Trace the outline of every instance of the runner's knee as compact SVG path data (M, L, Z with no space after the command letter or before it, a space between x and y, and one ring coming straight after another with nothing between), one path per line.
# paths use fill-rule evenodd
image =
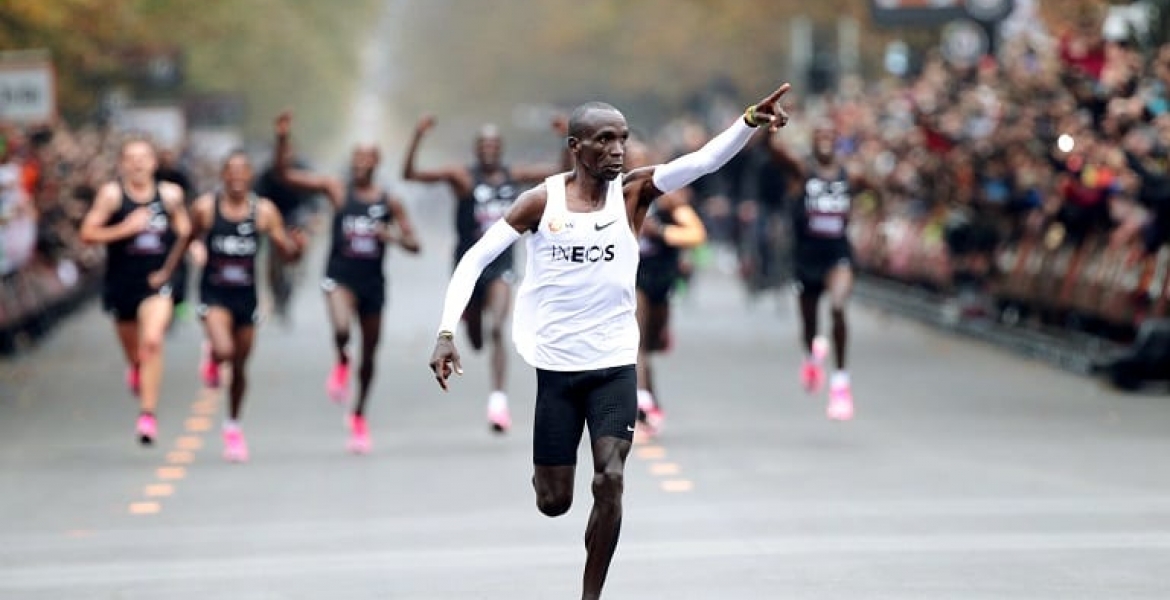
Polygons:
M537 490L537 502L538 510L547 517L555 517L560 516L568 512L572 503L572 498L571 493L564 493L563 491L551 490Z
M592 484L593 495L596 501L601 502L616 502L621 498L624 486L624 476L620 466L616 467L611 466L598 473L594 473Z
M236 354L234 344L230 342L218 343L212 343L212 357L216 362L225 363L230 363L234 361Z

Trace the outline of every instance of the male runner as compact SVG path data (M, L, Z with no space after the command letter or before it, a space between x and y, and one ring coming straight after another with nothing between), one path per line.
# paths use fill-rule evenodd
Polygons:
M670 299L673 290L681 275L681 249L699 247L706 239L706 230L701 220L689 203L688 190L684 189L661 197L651 205L642 224L639 236L640 259L636 279L637 301L637 318L641 334L637 366L639 419L649 434L654 435L660 431L664 420L664 413L655 394L650 359L650 354L663 350L670 319ZM627 145L625 162L627 169L632 170L654 164L650 149L643 143L631 140Z
M418 123L406 155L403 177L408 181L447 184L456 198L456 213L455 222L458 241L455 253L456 261L497 221L505 214L523 187L538 183L568 165L566 156L558 166L518 165L510 166L502 162L502 140L498 129L491 125L483 126L475 140L475 163L471 165L453 165L433 170L421 170L416 167L416 156L423 137L435 126L435 118L425 115ZM510 428L511 422L505 387L507 367L503 334L511 303L511 285L514 279L512 251L508 249L486 268L476 285L464 318L472 348L479 352L483 345L483 319L486 312L488 335L491 345L491 393L489 397L487 415L491 429L497 433L504 433ZM553 128L561 135L565 134L565 120L558 118L553 121Z
M140 413L135 427L141 445L153 444L157 431L156 413L163 373L163 342L173 311L170 282L186 247L191 228L181 188L169 182L156 182L154 176L158 161L154 148L146 139L132 139L122 145L119 164L119 180L105 184L98 190L93 205L81 224L80 235L84 243L107 245L107 261L103 294L103 307L115 320L117 335L128 364L127 384L140 403Z
M859 178L851 176L836 153L837 136L832 122L822 121L813 128L813 160L806 163L795 158L775 136L769 144L774 161L802 184L801 196L793 205L794 259L802 324L802 342L807 354L801 370L802 382L809 392L819 391L824 381L823 359L827 353L827 343L818 334L819 301L827 290L830 300L833 346L836 368L829 385L828 419L850 420L855 412L850 382L846 369L847 324L845 310L853 285L852 250L848 235L848 221L852 206L852 194L868 185Z
M661 195L681 189L699 177L717 170L742 148L758 125L783 126L788 118L775 104L790 87L786 84L746 111L731 127L698 150L663 165L645 167L623 174L628 127L624 115L610 105L596 102L579 106L570 118L567 145L573 161L573 171L549 177L544 184L522 194L504 216L466 252L454 271L447 291L438 336L430 365L441 388L446 391L450 374L463 372L453 334L482 270L526 232L530 232L525 278L518 295L513 334L519 354L538 371L534 432L534 486L539 510L548 517L566 513L572 502L577 450L586 423L589 427L593 460L593 506L585 536L587 554L583 579L582 600L598 600L620 533L624 464L630 449L637 413L636 378L639 332L635 312L635 283L638 260L637 233L651 204Z
M368 453L371 446L365 414L366 405L374 374L376 353L380 338L386 283L383 266L387 245L396 244L415 255L421 250L413 227L401 202L376 184L374 178L380 159L380 152L375 146L359 145L352 151L350 183L346 184L336 179L289 168L291 115L286 112L277 119L276 170L281 180L296 188L323 194L328 198L334 210L331 245L322 287L326 295L328 312L333 329L337 362L327 382L328 395L337 403L348 402L350 377L348 348L353 318L357 318L361 334L361 355L358 396L349 420L350 436L348 447L353 453Z
M200 314L211 349L211 357L216 373L225 362L230 368L229 411L223 430L225 460L242 463L248 459L248 450L239 422L246 386L246 367L253 345L257 310L256 261L261 235L265 233L287 260L298 260L305 242L301 231L286 232L281 215L272 202L251 192L253 173L247 154L235 150L225 161L222 173L223 191L201 196L192 206L192 220L195 239L203 240L207 256L200 280Z

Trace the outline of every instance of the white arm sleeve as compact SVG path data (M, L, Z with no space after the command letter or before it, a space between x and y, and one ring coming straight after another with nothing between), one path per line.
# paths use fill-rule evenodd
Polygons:
M688 185L699 178L719 169L744 148L756 129L749 127L742 118L738 118L730 127L709 141L701 148L691 153L679 157L665 164L657 166L653 175L653 184L664 193L671 193Z
M439 332L447 331L454 333L474 290L478 277L491 262L520 238L520 234L503 219L499 219L462 257L455 268L447 289L440 323Z

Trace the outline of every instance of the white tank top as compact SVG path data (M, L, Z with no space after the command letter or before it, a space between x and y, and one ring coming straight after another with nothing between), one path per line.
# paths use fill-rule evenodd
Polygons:
M639 256L638 242L629 223L620 176L609 184L604 207L599 211L584 213L571 212L567 209L565 175L559 174L546 179L547 203L538 228L527 240L527 265L524 278L517 295L513 321L513 338L519 354L533 367L553 371L581 371L636 364L640 334L635 315L636 302L635 285Z

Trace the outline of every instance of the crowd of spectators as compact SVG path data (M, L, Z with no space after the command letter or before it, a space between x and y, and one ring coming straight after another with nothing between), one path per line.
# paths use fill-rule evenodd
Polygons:
M988 290L1006 274L996 261L997 252L1028 237L1053 247L1075 247L1092 238L1108 247L1125 247L1144 257L1153 255L1170 240L1170 47L1143 44L1130 31L1109 31L1099 18L1085 17L1063 32L1005 39L995 54L961 65L937 52L928 53L912 75L865 80L847 77L828 95L799 98L791 125L781 134L782 142L799 151L808 147L811 123L828 117L839 133L838 151L850 168L877 185L855 197L855 223L876 224L881 243L868 247L889 263L898 263L895 238L914 238L900 247L934 245L941 260L929 284L947 292ZM798 189L775 170L760 142L711 181L699 183L696 201L714 236L738 246L741 260L756 258L767 250L744 248L743 237L777 229L768 220L781 222ZM666 138L676 154L703 140L677 134ZM882 264L875 270L892 277L912 277L893 264ZM724 122L730 116L725 110L709 123Z
M22 337L39 335L79 303L91 292L102 267L103 255L100 250L82 244L78 235L78 226L89 205L97 185L112 176L116 142L112 135L96 128L71 129L65 126L23 128L5 124L0 129L0 352L11 351Z

